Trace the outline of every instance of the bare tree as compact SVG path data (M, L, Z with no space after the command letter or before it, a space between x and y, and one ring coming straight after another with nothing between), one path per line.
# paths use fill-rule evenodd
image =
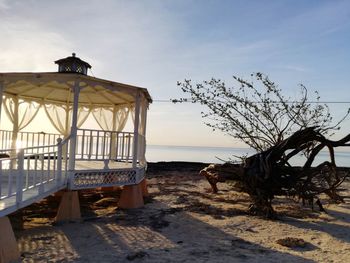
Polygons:
M201 113L208 126L221 131L244 142L259 153L245 159L241 164L226 164L207 167L201 173L206 176L214 191L217 191L216 183L224 178L231 178L242 182L242 190L248 193L253 201L249 211L255 214L262 214L268 217L275 216L270 202L276 194L292 195L307 199L312 200L322 193L328 194L331 198L341 200L340 196L336 192L337 188L347 175L347 173L336 168L334 153L334 147L349 146L350 134L339 141L331 141L324 136L333 134L335 130L339 130L341 122L350 114L350 108L339 121L333 124L333 119L326 104L321 104L318 92L314 93L311 99L305 86L300 85L300 96L296 99L284 96L281 89L265 75L261 73L251 74L254 81L250 82L234 76L238 87L227 87L223 81L215 79L198 84L193 85L189 79L178 83L183 92L190 94L191 98L184 98L173 100L174 103L188 101L204 105L207 111ZM311 166L317 154L326 146L330 152L330 161L315 167ZM292 167L289 162L291 158L302 152L307 158L303 167ZM319 201L319 207L323 209Z

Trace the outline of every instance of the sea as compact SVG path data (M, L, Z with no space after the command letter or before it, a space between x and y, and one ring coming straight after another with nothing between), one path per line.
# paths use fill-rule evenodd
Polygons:
M189 146L176 146L154 145L147 145L146 154L146 158L148 162L173 161L198 162L211 163L222 163L226 161L239 161L238 156L242 156L251 155L255 153L254 149L248 148L215 147ZM335 157L337 166L346 167L350 167L350 150L344 147L335 149ZM313 166L315 166L325 161L330 161L329 154L327 151L321 151L315 160ZM300 155L291 159L291 165L301 166L306 160L304 156Z

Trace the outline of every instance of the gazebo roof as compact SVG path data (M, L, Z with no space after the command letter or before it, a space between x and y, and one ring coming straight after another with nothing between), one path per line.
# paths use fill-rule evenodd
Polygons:
M136 95L139 91L150 104L153 101L146 88L139 87L111 81L75 73L41 72L39 73L0 73L0 80L4 85L3 94L9 96L16 96L20 99L27 101L35 101L39 103L48 103L64 105L73 103L73 93L71 87L77 83L82 88L79 97L79 106L108 107L116 105L131 104L135 103Z

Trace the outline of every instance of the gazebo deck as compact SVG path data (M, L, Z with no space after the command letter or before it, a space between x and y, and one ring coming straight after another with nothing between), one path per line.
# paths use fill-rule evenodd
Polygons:
M99 170L104 169L104 163L103 161L85 160L83 161L76 161L75 165L75 169L76 171L85 170ZM132 163L128 162L110 161L108 164L109 169L113 170L114 169L123 169L132 168Z
M132 163L128 162L116 161L109 161L108 163L108 167L104 166L106 165L104 161L88 160L78 160L76 161L75 162L75 167L74 171L96 170L101 170L106 169L110 170L121 169L128 169L132 168ZM35 159L29 160L30 162L29 167L34 167L35 165ZM53 162L49 165L53 168L54 162ZM8 166L6 164L2 166ZM47 164L46 166L45 164L45 170L46 168Z

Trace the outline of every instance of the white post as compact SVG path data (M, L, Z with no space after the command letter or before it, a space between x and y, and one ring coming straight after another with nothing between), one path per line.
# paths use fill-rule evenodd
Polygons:
M63 139L59 138L57 140L58 153L57 154L57 170L56 168L57 174L57 178L56 176L57 183L55 183L59 186L60 186L62 179L62 140Z
M20 150L17 155L18 161L17 171L16 184L16 203L18 204L22 202L23 196L23 190L24 164L24 149L20 149Z
M148 103L147 103L143 109L143 113L142 111L143 117L143 124L142 122L143 128L143 145L142 150L143 148L142 157L143 165L146 165L146 156L145 158L146 150L146 129L147 119Z
M19 102L18 97L15 97L13 98L14 102L14 114L12 135L11 148L12 149L16 149L16 143L19 130L19 126L18 120L19 116Z
M69 161L69 170L74 170L75 166L75 158L76 146L77 126L78 110L79 94L80 92L79 81L76 81L74 86L73 89L74 96L72 114L72 118L71 135L70 142Z
M113 121L112 125L111 142L111 147L110 151L111 151L110 155L109 155L112 160L116 160L117 156L116 142L116 138L117 134L115 133L116 131L116 126L117 118L116 107L114 104L113 111L113 117L112 121Z
M3 94L4 86L3 81L0 81L0 124L1 122L1 118L2 108Z
M11 156L15 156L16 155L17 141L17 140L19 129L18 117L19 113L19 102L18 97L15 97L13 98L14 102L14 113L13 126L11 142L11 149L12 149L10 154ZM15 166L15 159L12 159L10 164L11 168L14 168Z
M133 150L133 162L132 164L133 168L137 168L138 150L138 138L139 122L140 104L140 95L139 90L136 95L135 112L134 127L134 131Z

